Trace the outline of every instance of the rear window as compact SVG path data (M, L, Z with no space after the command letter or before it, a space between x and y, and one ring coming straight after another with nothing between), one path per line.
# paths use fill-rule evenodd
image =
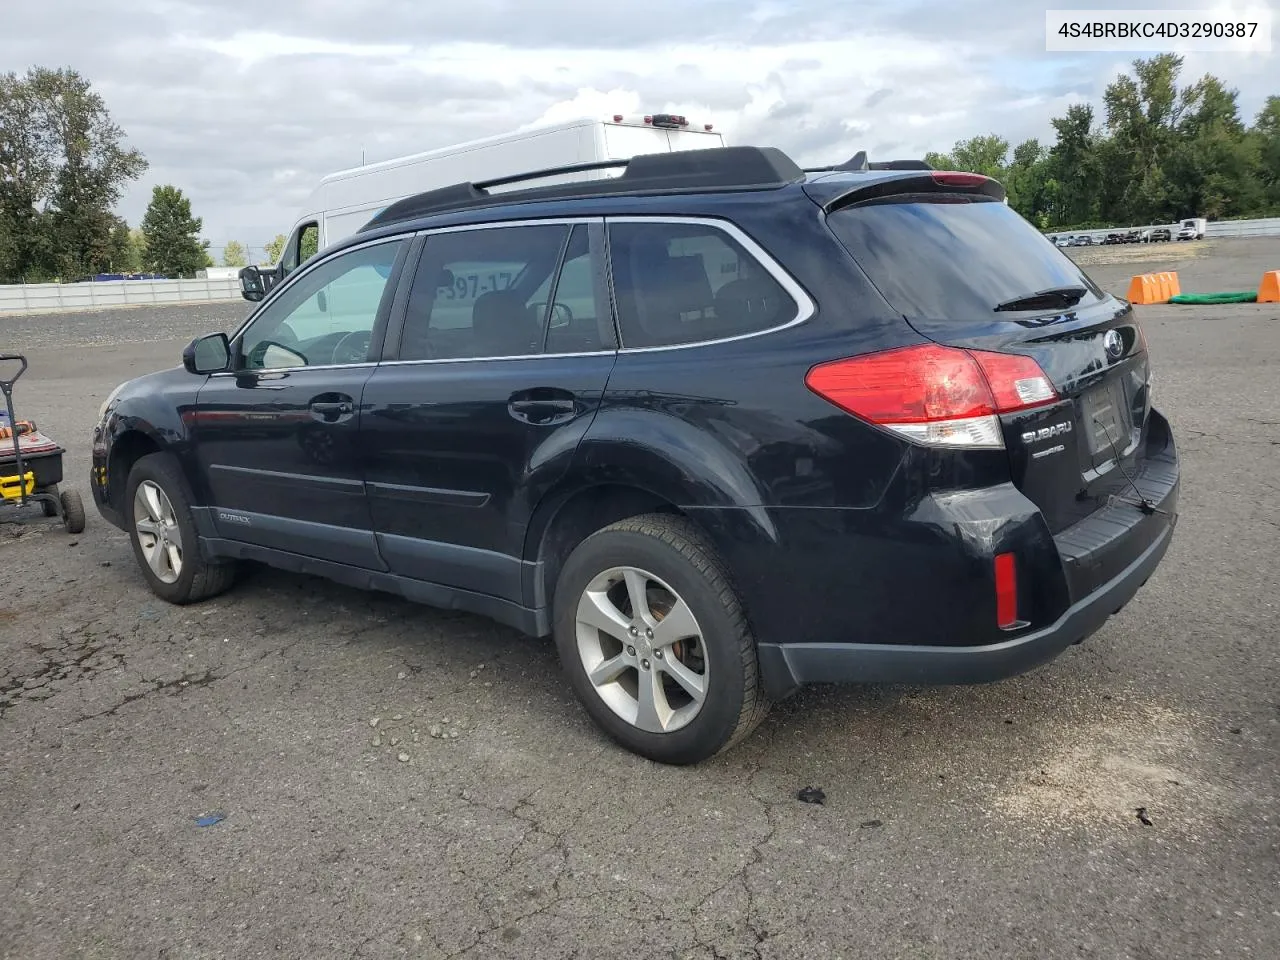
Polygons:
M1084 286L1088 292L1076 307L1083 307L1102 299L1102 291L1065 255L1022 217L1000 201L934 195L927 197L893 198L836 211L828 219L830 227L891 305L910 319L1007 319L1011 314L994 312L996 305L1046 289L1068 286Z

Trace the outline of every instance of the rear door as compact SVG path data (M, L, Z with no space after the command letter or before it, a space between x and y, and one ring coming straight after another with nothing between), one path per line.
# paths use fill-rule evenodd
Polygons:
M394 573L525 604L522 561L525 530L538 501L564 474L581 438L597 410L616 357L613 324L604 285L603 224L598 221L540 222L446 231L428 236L416 269L402 329L388 346L388 356L365 387L361 442L370 507L381 553Z
M1066 402L1004 417L1005 442L1015 485L1041 509L1054 533L1084 518L1128 486L1124 474L1142 450L1150 413L1150 374L1145 340L1129 305L1100 289L1077 265L1014 211L985 195L957 193L899 194L849 206L829 215L828 223L883 295L926 338L951 346L1026 355L1035 359Z

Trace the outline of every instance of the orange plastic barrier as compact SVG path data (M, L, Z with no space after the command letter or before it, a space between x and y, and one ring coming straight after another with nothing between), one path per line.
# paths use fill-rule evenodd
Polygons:
M1138 275L1131 278L1127 298L1133 304L1145 305L1167 303L1172 297L1180 294L1180 282L1176 272L1163 272Z
M1280 270L1265 272L1258 290L1257 302L1262 303L1280 302Z

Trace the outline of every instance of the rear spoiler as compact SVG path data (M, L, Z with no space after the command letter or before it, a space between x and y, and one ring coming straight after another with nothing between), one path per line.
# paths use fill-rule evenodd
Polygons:
M998 181L980 174L950 171L921 170L917 168L889 168L884 175L866 178L854 177L832 177L806 182L802 188L826 215L853 204L904 194L944 194L981 196L998 201L1006 201L1006 189Z

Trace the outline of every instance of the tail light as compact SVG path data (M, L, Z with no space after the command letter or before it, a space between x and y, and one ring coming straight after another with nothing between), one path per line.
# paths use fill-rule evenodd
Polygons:
M846 412L899 434L917 443L940 447L1000 449L1004 446L999 416L1056 402L1059 394L1037 363L1029 357L924 344L820 364L809 371L805 381L810 390Z

